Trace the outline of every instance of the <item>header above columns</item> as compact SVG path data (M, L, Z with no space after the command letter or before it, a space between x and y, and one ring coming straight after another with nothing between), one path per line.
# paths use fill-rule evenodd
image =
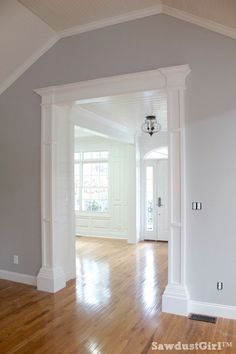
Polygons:
M42 104L67 104L77 100L88 98L102 97L122 94L132 92L137 92L151 90L161 90L175 88L184 89L187 75L191 72L189 65L182 65L178 66L161 68L154 70L128 74L123 75L91 80L58 86L54 86L38 89L34 91L42 97Z

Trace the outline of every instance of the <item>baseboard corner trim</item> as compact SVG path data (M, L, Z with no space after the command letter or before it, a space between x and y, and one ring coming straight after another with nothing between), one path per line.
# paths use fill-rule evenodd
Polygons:
M51 293L55 293L62 289L66 287L66 275L63 270L59 267L58 266L53 268L49 267L43 267L41 268L37 277L37 288L39 291L43 291Z
M187 316L189 312L189 297L187 289L183 286L182 285L168 284L166 288L162 297L162 312L174 314L178 315Z

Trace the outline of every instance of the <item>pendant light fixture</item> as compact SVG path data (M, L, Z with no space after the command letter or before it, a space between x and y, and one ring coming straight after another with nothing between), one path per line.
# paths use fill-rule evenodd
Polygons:
M151 136L156 133L157 133L161 130L161 126L160 123L158 123L155 115L147 115L145 121L142 125L141 128L143 132L147 133Z

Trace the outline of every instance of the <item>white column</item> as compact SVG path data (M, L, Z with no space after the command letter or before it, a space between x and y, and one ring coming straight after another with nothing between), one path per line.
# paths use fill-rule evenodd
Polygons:
M185 185L184 181L185 169L184 143L185 145L184 126L182 126L180 114L181 110L180 105L180 101L182 101L183 91L175 89L168 91L168 107L169 111L168 116L169 117L168 121L169 139L168 143L169 147L169 194L170 198L169 203L169 231L170 229L169 242L168 269L168 283L163 296L162 305L162 309L164 312L168 312L185 315L188 313L188 293L185 281L186 264L184 247L186 242L185 225L185 211L186 207L185 202Z
M136 172L136 220L136 239L138 243L141 239L141 162L140 145L139 140L140 132L137 132L135 136L135 152Z
M169 156L169 228L170 232L168 250L169 248L168 261L168 284L163 295L162 302L162 311L183 315L188 314L188 302L189 296L185 281L186 263L186 254L185 250L186 238L186 233L185 226L186 222L185 183L185 134L183 108L184 110L184 93L183 89L169 89L167 94L168 96L167 104L168 116L168 134Z
M41 198L42 208L41 222L42 234L42 266L37 277L37 288L42 291L55 292L65 287L66 279L64 270L62 269L60 260L61 254L57 232L58 229L56 213L56 206L57 170L58 139L55 109L55 106L51 105L42 105L41 132Z
M167 100L168 122L168 137L169 159L169 225L168 264L168 284L164 292L162 299L162 311L172 313L183 315L188 315L188 308L189 296L186 284L186 205L185 156L185 109L184 101L185 79L189 71L177 73L168 69L163 69L162 74L166 77L167 85Z

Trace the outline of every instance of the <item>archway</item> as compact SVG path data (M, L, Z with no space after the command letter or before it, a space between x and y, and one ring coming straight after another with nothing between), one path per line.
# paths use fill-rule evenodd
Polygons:
M41 158L42 174L42 217L42 266L37 278L37 285L39 290L55 292L64 287L67 280L74 277L73 263L69 264L69 259L73 252L73 248L63 249L63 239L73 235L73 222L70 210L72 201L70 182L71 178L69 171L70 165L70 127L72 123L70 119L70 103L76 100L113 95L130 92L138 92L146 90L165 90L167 94L169 170L169 192L170 196L169 203L169 243L168 284L163 295L162 311L186 315L188 311L188 293L186 283L186 228L185 163L185 112L184 95L186 78L190 71L188 64L175 67L162 68L155 70L119 76L35 90L42 98L42 154ZM138 229L137 216L139 212L136 200L138 184L131 186L130 195L132 213L129 227L134 239L137 239ZM135 151L132 157L134 166L138 155ZM134 144L137 150L136 141L134 136ZM136 176L134 167L134 182Z

